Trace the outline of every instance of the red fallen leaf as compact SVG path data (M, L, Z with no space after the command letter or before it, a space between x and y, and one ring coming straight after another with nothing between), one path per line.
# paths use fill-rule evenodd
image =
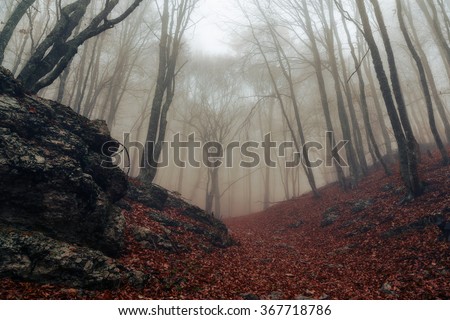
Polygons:
M68 288L70 289L65 289L61 290L61 292L69 295L77 295L79 291L78 289L72 288Z
M31 113L37 113L37 109L33 106L28 106L28 112Z

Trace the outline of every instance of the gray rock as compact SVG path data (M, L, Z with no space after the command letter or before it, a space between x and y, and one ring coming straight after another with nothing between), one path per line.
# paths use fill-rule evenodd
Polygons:
M395 228L389 230L381 234L382 238L389 238L402 235L416 231L420 231L430 226L435 226L439 228L442 232L439 238L444 239L448 239L450 242L450 223L447 222L447 216L445 212L440 213L430 214L418 219L406 225L399 226Z
M301 220L298 221L293 223L292 223L288 225L288 228L296 229L302 226L304 222Z
M325 210L322 215L323 217L321 224L321 227L325 227L333 224L339 217L341 213L340 212L338 207L336 205Z
M127 276L127 271L113 260L102 253L91 249L70 244L50 238L39 232L20 231L4 227L0 229L0 276L23 280L29 280L44 283L53 283L76 287L99 289L116 288Z
M381 286L380 291L385 294L390 295L397 296L397 295L393 289L392 285L388 282L386 282Z
M137 187L131 184L127 195L129 199L139 202L150 208L158 210L163 210L169 195L168 191L163 188L153 184L142 184L141 186Z
M252 293L243 293L245 294L241 294L241 297L245 300L258 300L262 299L258 296Z
M142 244L149 249L157 250L161 250L171 252L177 252L186 248L183 248L173 242L170 238L168 234L158 234L146 228L138 226L133 226L131 230L134 239Z
M2 94L0 98L0 182L0 223L35 231L39 231L53 238L75 244L83 245L102 251L111 256L117 256L122 248L123 218L113 204L125 195L128 185L127 179L123 172L112 164L112 149L120 145L110 137L105 121L91 121L77 114L68 107L49 101L25 95L21 97ZM104 143L109 143L109 149L103 148Z
M235 243L228 233L228 229L223 222L206 213L206 212L195 206L189 205L180 213L192 219L205 225L205 227L199 229L202 229L202 234L215 246L223 248L233 245Z
M353 203L353 205L351 209L352 213L357 213L362 211L371 206L374 202L372 199L360 199Z
M182 220L176 220L165 215L164 212L155 212L152 210L146 213L148 217L168 228L177 228L171 230L175 233L184 233L189 232L202 236L215 247L225 248L236 243L230 236L227 228L223 222L208 214L200 208L190 204L183 200L178 194L169 191L159 186L151 184L142 184L138 186L132 184L127 195L129 199L141 203L149 208L161 211L165 208L173 208L182 215L190 219L190 223ZM169 243L165 243L163 247L169 248ZM166 231L164 235L169 235Z
M28 95L10 73L0 67L0 277L9 277L47 283L55 283L69 286L100 289L116 287L132 274L109 257L119 256L123 246L125 221L120 209L114 205L127 193L128 184L127 177L111 160L115 150L119 149L119 143L112 139L105 121L92 121L79 115L69 108L55 102Z

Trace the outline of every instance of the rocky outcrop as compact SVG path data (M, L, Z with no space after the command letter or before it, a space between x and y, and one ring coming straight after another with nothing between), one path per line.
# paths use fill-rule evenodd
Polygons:
M201 234L207 238L214 246L224 248L234 244L233 240L229 235L227 227L219 220L208 214L203 210L198 207L190 205L186 205L181 213L181 214L190 218L204 225L205 226L209 226L209 228L197 228L197 233Z
M163 210L169 197L169 192L165 189L159 186L153 184L139 185L130 184L130 187L127 195L129 199L141 203L147 207L152 208L158 210Z
M221 221L208 214L200 208L190 204L183 200L180 195L169 191L159 186L150 184L143 184L136 181L132 181L126 198L130 201L140 203L150 209L155 209L147 211L147 216L161 226L161 230L168 230L173 229L174 234L185 233L190 233L203 238L210 245L220 248L225 248L236 243L231 237L225 224ZM166 232L153 234L138 227L133 229L134 238L139 242L144 241L150 243L147 247L152 249L177 252L186 250L185 244L180 243ZM170 217L165 214L164 210L175 210L176 216ZM150 236L141 236L146 233Z
M54 283L75 287L102 289L117 287L127 276L127 272L111 258L107 257L100 252L84 247L73 245L50 238L39 232L27 232L6 228L2 228L0 232L0 267L1 275L16 279L25 279L39 282Z
M224 223L217 219L200 208L190 204L183 200L179 194L167 190L159 186L152 184L144 184L134 181L130 186L127 198L132 201L140 203L149 208L161 211L168 208L176 208L180 213L180 215L190 219L192 223L188 223L166 217L163 213L159 214L152 212L148 214L150 218L166 227L179 227L184 230L206 237L212 245L223 248L232 245L234 242L228 233L228 230Z
M91 121L77 114L69 108L54 102L27 95L17 82L4 69L0 69L0 240L0 275L12 275L19 278L49 280L59 277L63 283L71 283L75 286L96 283L100 285L117 283L119 274L114 275L114 270L120 270L107 258L118 256L122 250L125 221L120 209L113 205L126 194L128 185L127 178L121 170L113 165L112 158L115 149L120 145L112 139L104 121ZM80 259L83 269L73 264ZM92 268L85 264L89 261L93 264Z

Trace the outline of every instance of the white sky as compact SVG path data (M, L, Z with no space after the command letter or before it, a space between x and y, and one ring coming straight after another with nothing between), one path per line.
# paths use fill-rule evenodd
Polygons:
M228 34L226 30L228 27L229 29L228 22L238 12L233 0L200 0L198 6L194 12L194 21L201 20L196 26L192 38L193 50L205 53L206 54L221 54L232 51L231 50L227 43L228 39Z

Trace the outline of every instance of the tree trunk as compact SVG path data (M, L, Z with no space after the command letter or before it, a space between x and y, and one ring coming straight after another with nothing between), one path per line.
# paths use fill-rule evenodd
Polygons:
M357 58L350 34L344 16L342 16L342 21L347 37L348 43L350 47L351 53L355 66L358 78L359 84L360 108L362 113L366 131L367 135L368 143L369 150L371 150L371 154L374 159L374 165L377 159L382 165L387 176L390 176L392 173L383 158L380 151L376 140L373 131L372 126L370 122L370 118L367 103L365 88L365 84L361 69L359 67L359 62Z
M357 186L361 170L357 161L348 118L341 87L340 81L340 77L337 65L337 60L335 54L334 35L333 28L328 26L326 22L326 18L324 16L325 37L332 77L333 77L335 90L337 99L338 112L343 135L344 140L348 141L346 148L347 159L349 163L350 175L350 187L353 188ZM330 24L335 24L334 17L333 8L330 3L329 8Z
M400 0L396 0L398 18L401 30L407 44L409 50L412 56L416 63L417 67L419 73L420 81L426 104L427 109L430 128L434 138L436 144L441 154L443 162L446 166L449 162L449 156L440 136L436 126L433 108L432 101L428 85L424 68L421 60L412 42L405 25L403 17L403 12L402 5Z
M378 122L379 122L387 157L389 160L393 156L392 143L390 135L386 124L385 117L383 113L379 97L375 85L373 76L369 62L365 63L363 61L365 71L369 83L370 93L371 91L373 101L377 115Z
M367 161L365 156L364 145L360 128L358 122L355 109L353 102L352 92L349 84L347 68L343 52L342 44L334 17L334 13L330 12L330 15L332 15L332 19L330 19L330 26L336 40L338 53L339 53L340 63L342 67L343 82L344 90L351 120L353 137L355 142L354 145L360 166L360 171L361 169L363 175L367 175L368 169ZM330 2L330 11L334 10L334 9ZM349 42L349 46L353 47L353 43ZM357 67L357 64L354 65ZM345 24L345 18L344 21Z
M263 58L268 72L271 80L273 90L275 91L275 95L279 103L282 113L284 121L285 120L291 134L296 150L301 154L306 151L299 142L298 139L297 134L291 125L281 93L278 87L277 82L271 68L270 64L261 44L254 31L253 26L251 26L252 30L253 37ZM305 172L310 185L315 195L319 197L319 193L316 187L314 177L311 169L309 165L304 166ZM292 81L289 81L289 76L285 68L283 66L282 70L290 86L291 98L293 102L294 106L296 106L295 94L293 91L293 86ZM304 140L303 130L301 124L297 106L296 115L296 119L299 130L300 138ZM286 198L289 199L289 184L283 181L285 189ZM282 64L281 59L281 52L279 46L276 45L278 49L277 53L279 58L280 64ZM307 155L304 159L309 162ZM271 36L274 36L273 32ZM306 155L303 153L304 157Z
M414 185L410 175L415 173L410 173L409 168L410 170L408 155L409 151L408 148L400 120L398 116L388 80L383 65L379 50L376 44L364 2L362 1L356 1L357 5L364 29L364 34L370 50L372 54L372 58L374 66L386 106L387 111L390 119L399 150L400 167L401 175L409 194L414 195L420 194L421 189Z
M418 172L418 165L419 149L418 144L414 136L408 116L405 104L398 74L394 55L382 13L377 0L371 0L379 27L387 55L391 78L392 88L397 105L401 123L405 135L407 147L406 151L407 153L407 165L408 172L407 176L409 180L410 191L410 195L414 197L420 195L423 191L423 187Z
M6 48L18 24L27 11L33 4L36 0L21 0L18 4L6 22L0 34L0 65L4 64L3 63Z
M146 183L151 183L157 174L158 162L162 148L162 142L164 142L167 123L167 114L174 98L175 80L177 73L176 67L179 54L181 47L181 42L192 12L196 4L196 0L186 0L172 3L174 7L170 8L169 4L170 0L165 0L161 18L162 27L161 32L159 50L159 65L155 93L152 105L149 126L147 132L145 150L144 154L141 160L141 171L139 176L142 181Z
M426 3L422 0L416 0L428 23L431 29L433 37L436 43L444 63L445 68L448 76L450 80L450 47L441 30L440 21L438 17L436 8L432 0L428 0ZM427 6L428 4L432 12L432 15L429 13Z
M311 50L313 55L314 61L313 67L314 67L319 88L320 96L321 103L325 119L327 131L334 132L328 101L328 96L326 90L324 78L322 72L322 63L317 45L310 15L309 14L306 0L302 0L303 8L305 19L306 32L311 44ZM342 168L339 164L335 166L338 180L342 188L347 189L347 184L345 176ZM327 140L328 147L327 150L331 150L331 146L333 145L333 141ZM337 155L330 154L326 155L331 158L335 157Z
M411 12L409 11L408 7L404 7L405 14L407 18L411 28L412 35L414 39L418 53L420 57L424 67L429 86L441 120L444 127L447 143L450 143L450 123L445 110L442 100L439 95L433 74L426 55L420 43L419 39Z
M295 91L296 92L292 77L292 68L288 58L279 41L278 40L275 30L265 15L263 9L258 5L259 10L264 17L273 40L281 70L289 86L290 97L292 102L299 138L300 136L300 143L298 143L296 148L299 153L303 152L302 155L305 162L303 165L304 171L311 189L316 197L319 196L314 175L311 167L311 163L306 149L301 147L306 144L306 140L300 115L299 105ZM283 111L283 115L286 117L286 121L289 121L287 117L287 113ZM291 133L296 136L294 132Z

